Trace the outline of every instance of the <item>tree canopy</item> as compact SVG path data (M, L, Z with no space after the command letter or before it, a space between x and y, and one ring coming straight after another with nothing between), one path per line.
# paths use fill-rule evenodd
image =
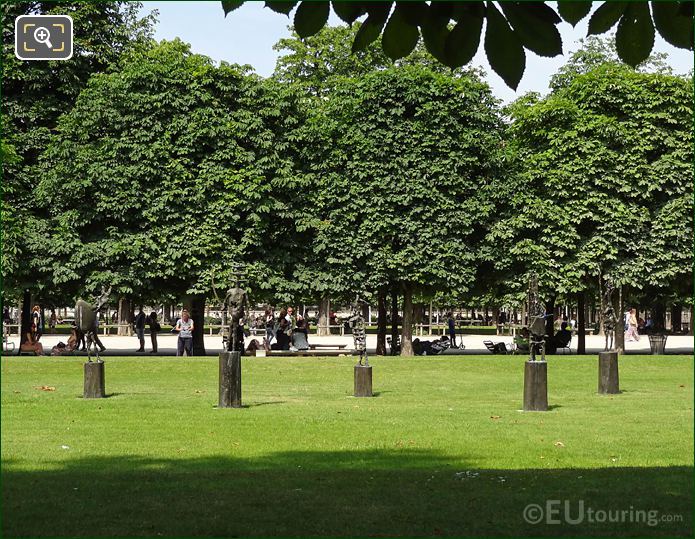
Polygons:
M326 102L311 120L315 136L308 146L312 154L307 158L314 163L309 176L314 189L309 192L317 219L314 250L323 261L335 293L372 291L395 286L403 293L406 302L411 301L413 292L467 290L474 278L476 263L476 245L481 239L490 207L475 194L498 172L497 156L501 143L501 119L488 85L471 76L456 78L434 72L422 67L409 66L372 72L358 79L342 79Z
M49 226L46 210L37 203L36 190L40 174L37 168L40 155L45 151L60 115L69 112L92 74L106 71L122 53L147 41L150 37L155 14L141 20L137 15L141 4L117 1L94 4L81 2L25 2L3 3L1 7L3 24L2 116L3 148L15 158L9 160L3 159L3 185L2 226L3 238L2 261L3 293L6 298L27 287L42 290L41 294L48 299L54 290L41 284L48 277L41 272L51 247L46 242ZM66 62L28 62L18 60L14 54L14 20L20 14L69 13L75 22L74 51L72 59Z
M295 101L278 84L247 74L243 68L226 64L216 67L209 58L191 53L188 46L177 40L160 44L127 56L115 72L93 76L71 112L61 118L57 136L45 156L39 195L49 206L55 227L51 239L55 256L49 268L56 285L72 282L93 288L103 283L113 284L115 293L154 299L164 293L210 294L214 272L219 283L227 283L232 263L247 260L268 264L272 263L264 250L281 231L283 200L273 189L292 168L292 154L284 134L299 117L291 108Z
M509 176L499 188L511 203L491 231L491 239L498 247L498 267L518 262L536 272L549 290L568 293L585 290L599 276L609 276L615 284L635 287L678 288L677 281L690 280L692 273L693 210L692 157L692 80L667 75L639 73L625 66L605 64L573 79L569 85L540 100L532 95L511 107L511 139L518 153L518 174Z

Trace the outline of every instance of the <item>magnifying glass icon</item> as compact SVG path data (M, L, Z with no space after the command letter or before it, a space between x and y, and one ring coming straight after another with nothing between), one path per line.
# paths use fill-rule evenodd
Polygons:
M38 27L34 32L34 37L36 41L42 44L45 44L48 48L53 49L52 45L50 41L50 32L44 27Z

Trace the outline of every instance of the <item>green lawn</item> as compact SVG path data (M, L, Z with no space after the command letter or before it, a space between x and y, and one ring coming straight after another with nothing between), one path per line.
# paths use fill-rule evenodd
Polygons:
M551 357L549 367L549 413L521 413L523 362L519 357L468 356L439 358L373 358L375 398L352 398L352 358L244 358L243 363L244 409L217 409L217 358L108 358L106 362L106 399L82 400L82 360L78 358L2 358L2 536L69 536L424 535L692 535L693 469L693 358L682 356L623 356L620 365L621 395L598 396L596 357ZM572 520L584 503L584 523L530 524L523 519L524 508L531 503L545 506L568 501ZM600 521L601 511L624 511L621 522L588 522L588 510ZM55 386L55 392L36 389L41 386Z

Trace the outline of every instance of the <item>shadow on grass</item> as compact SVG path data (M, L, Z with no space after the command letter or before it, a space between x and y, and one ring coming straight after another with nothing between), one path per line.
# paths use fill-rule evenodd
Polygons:
M604 535L692 536L693 467L495 470L467 468L460 460L427 451L405 450L326 452L284 452L256 458L213 457L189 459L130 457L92 457L51 462L44 471L22 471L17 460L2 463L2 536L272 536L491 535L509 536ZM544 509L548 500L569 501L572 520L577 520L581 502L585 509L585 521L575 524L529 524L523 517L527 504L538 504ZM588 511L633 511L620 522L590 522ZM671 521L649 519L675 514Z
M91 401L98 401L101 399L106 399L120 396L127 395L127 393L117 392L113 392L115 393L109 393L104 396L105 397L97 398L91 398L85 399L83 395L81 394L77 394L76 393L75 398L80 399ZM145 394L147 393L142 393Z

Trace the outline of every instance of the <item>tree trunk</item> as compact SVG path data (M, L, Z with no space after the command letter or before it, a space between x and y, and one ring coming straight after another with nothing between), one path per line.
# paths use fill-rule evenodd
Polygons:
M664 303L660 301L655 301L652 311L653 329L656 331L663 331L665 328L665 312L666 308Z
M495 307L492 308L492 316L493 320L492 322L495 327L496 333L498 336L500 332L499 323L499 308L495 306Z
M623 354L625 347L624 315L623 294L623 286L621 285L618 289L618 304L616 312L616 319L617 317L616 326L614 332L614 345L619 354Z
M391 350L391 355L398 355L399 352L396 351L396 344L398 341L399 336L398 325L398 293L397 286L393 284L391 292L391 337L392 341Z
M381 288L378 293L378 305L377 336L376 355L386 355L386 331L387 323L386 292L384 288Z
M549 339L554 336L554 324L555 302L555 296L551 296L546 303L546 310L545 308L546 317L545 324L546 322L545 333L550 338L546 340L546 353L551 354L556 354L557 348L552 344L553 340Z
M680 333L682 330L682 305L678 304L674 304L671 308L671 328L674 333Z
M414 355L412 343L413 308L412 297L412 287L408 284L403 284L403 319L401 337L401 354L405 356L410 356Z
M124 297L120 297L118 305L118 323L119 325L117 333L119 336L128 335L132 335L132 330L131 326L132 322L131 313L131 305L129 299ZM121 327L122 324L127 324L129 327Z
M546 307L545 311L546 317L545 323L546 323L545 331L548 336L554 336L555 306L555 296L551 296L546 303Z
M603 280L600 272L599 271L598 282L598 297L599 305L596 311L596 317L598 326L598 330L597 334L601 336L605 336L604 328L603 323L603 313L606 307L604 304L603 293Z
M582 291L577 294L577 300L578 304L577 311L577 322L578 326L577 331L577 336L578 340L577 347L577 354L586 354L586 304L585 300L586 296L586 291Z
M205 299L205 295L190 295L184 297L183 306L189 310L190 316L194 323L193 340L193 356L202 356L206 355L204 340L204 323Z
M27 341L27 334L30 333L31 325L31 292L26 288L23 295L22 305L20 319L20 346Z
M694 308L692 305L689 309L688 335L693 337L694 333L693 329L693 325L694 319L693 321Z
M330 322L330 299L327 297L322 297L319 304L318 324L317 333L318 336L323 336L330 335L330 328L328 327Z

